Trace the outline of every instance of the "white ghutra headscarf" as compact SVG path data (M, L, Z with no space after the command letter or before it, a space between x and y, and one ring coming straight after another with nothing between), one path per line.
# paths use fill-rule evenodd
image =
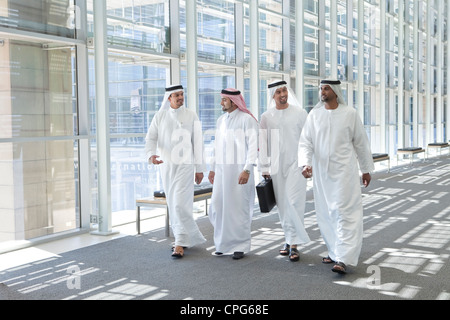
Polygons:
M340 86L341 82L338 80L322 80L320 83L319 88L320 88L325 85L331 86L330 87L337 96L337 100L338 104L342 105L346 105L346 103L343 96L341 87ZM319 103L313 108L316 108L320 107L324 105L324 102L321 101L321 94L319 89Z
M273 82L268 85L268 110L276 107L276 104L274 98L273 98L275 93L277 89L285 87L288 89L288 104L302 108L302 105L298 100L295 94L292 89L288 86L286 81L283 80L279 81L280 80Z
M165 93L161 106L159 110L161 111L166 110L170 107L170 101L168 100L171 94L179 91L183 91L184 92L183 86L181 85L173 85L166 88L165 89Z

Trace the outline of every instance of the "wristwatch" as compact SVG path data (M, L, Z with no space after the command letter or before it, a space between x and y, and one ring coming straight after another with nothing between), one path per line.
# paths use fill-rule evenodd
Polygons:
M248 174L252 173L249 171L251 170L244 170L244 172L246 172Z

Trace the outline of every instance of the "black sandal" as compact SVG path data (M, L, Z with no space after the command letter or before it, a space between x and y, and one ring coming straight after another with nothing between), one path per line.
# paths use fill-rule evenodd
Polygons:
M333 266L332 271L340 274L346 274L346 265L342 262L338 262Z
M244 252L234 252L232 258L232 259L237 260L242 259L244 256Z
M181 251L177 251L176 249L178 248L175 247L171 249L173 250L173 252L171 256L174 258L182 258L184 255L184 250L186 248L182 247L180 248L184 249Z
M286 243L283 247L283 249L279 250L279 254L283 256L285 256L289 255L290 247L290 245Z
M290 250L289 259L290 261L295 262L299 260L300 259L299 252L297 248L291 248Z
M322 263L327 264L335 263L334 259L333 261L329 256L322 258Z

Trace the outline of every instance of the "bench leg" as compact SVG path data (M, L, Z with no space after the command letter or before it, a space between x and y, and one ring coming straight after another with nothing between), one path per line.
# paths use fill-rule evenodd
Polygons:
M136 226L137 234L140 234L140 206L137 206L136 211Z

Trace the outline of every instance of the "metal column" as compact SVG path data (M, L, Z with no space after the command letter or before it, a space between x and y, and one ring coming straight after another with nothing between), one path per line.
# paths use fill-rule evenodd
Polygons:
M259 9L258 11L259 1L257 0L250 0L250 15L249 19L250 27L250 109L256 118L259 118L259 96L260 92L259 75Z
M187 90L187 107L192 110L198 112L198 79L197 72L198 74L197 49L197 8L196 10L197 2L195 1L186 1L186 54L187 76L188 81Z
M97 150L98 192L98 231L92 232L93 234L104 235L108 235L112 233L111 191L110 170L110 144L109 121L108 81L108 59L107 38L106 1L93 1L94 9L94 32L95 36L94 40L95 50L95 78L96 100L97 130L97 138L96 142Z

